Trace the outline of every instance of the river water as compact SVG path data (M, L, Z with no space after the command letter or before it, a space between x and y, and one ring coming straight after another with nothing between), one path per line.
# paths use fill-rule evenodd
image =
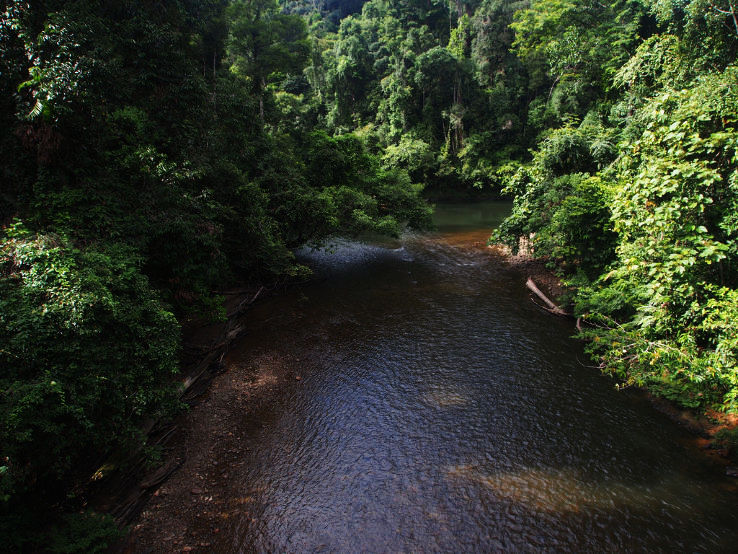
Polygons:
M243 473L234 477L244 497L244 512L220 532L219 547L233 552L420 552L559 551L738 552L738 498L733 484L697 450L684 430L657 412L635 391L616 392L614 381L588 366L579 344L571 339L573 323L544 313L529 301L522 274L508 268L483 245L490 231L509 210L509 204L441 205L435 214L439 232L385 243L336 242L328 250L300 252L302 261L313 266L319 281L260 306L255 325L236 351L240 364L279 364L301 378L284 384L281 399L250 422L249 452Z

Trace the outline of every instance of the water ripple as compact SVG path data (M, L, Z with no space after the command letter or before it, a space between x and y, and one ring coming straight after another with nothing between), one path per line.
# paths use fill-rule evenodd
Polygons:
M439 215L447 231L435 237L407 236L402 244L370 245L348 240L336 241L330 250L303 250L297 254L329 278L301 292L302 301L283 300L265 327L247 341L253 364L294 364L305 377L299 386L288 387L276 415L253 435L243 474L237 476L248 505L221 535L220 551L315 552L665 551L730 552L738 543L735 493L724 490L724 479L681 445L685 433L629 395L615 392L612 381L581 365L581 347L570 339L571 323L545 316L528 302L522 279L483 249L484 226L500 215L488 207L488 216L469 216L478 207L456 207ZM470 217L483 231L459 223L460 214Z

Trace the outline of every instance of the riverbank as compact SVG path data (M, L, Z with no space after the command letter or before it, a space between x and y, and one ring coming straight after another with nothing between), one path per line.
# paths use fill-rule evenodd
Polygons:
M494 244L487 247L498 256L512 269L526 275L526 280L529 276L548 297L556 302L566 302L565 298L572 291L565 286L561 280L552 270L548 268L545 260L533 257L522 251L517 254L512 254L509 248L498 244Z
M264 409L278 401L286 383L295 383L298 375L277 360L265 360L257 366L246 366L232 362L226 354L223 362L228 368L226 372L216 376L198 402L176 422L179 431L167 447L165 456L177 466L178 470L152 492L149 500L132 526L128 537L119 547L118 552L209 552L221 529L235 514L243 515L250 499L244 497L232 476L243 469L248 452L245 440L259 423L259 415Z
M238 449L230 442L237 440L242 430L235 417L258 405L259 391L265 392L257 376L237 371L227 363L230 346L245 333L248 312L256 302L268 298L272 293L263 286L243 286L221 292L226 320L218 322L207 322L193 318L183 323L182 370L176 379L182 391L181 401L190 408L172 421L158 421L148 431L150 444L160 448L161 464L149 470L143 460L126 470L114 473L91 490L90 507L96 511L112 514L120 526L130 526L130 531L112 550L118 552L156 552L189 551L183 537L193 537L191 525L203 511L203 502L212 502L212 497L198 493L206 476L210 476L203 468L207 467L224 469ZM218 497L226 497L227 474L221 474ZM166 521L148 522L160 506ZM166 539L173 533L181 539Z

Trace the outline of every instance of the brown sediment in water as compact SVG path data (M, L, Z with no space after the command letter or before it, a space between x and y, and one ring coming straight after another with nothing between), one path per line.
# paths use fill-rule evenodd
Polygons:
M510 248L500 244L488 244L489 231L472 230L464 232L458 232L438 235L440 240L457 248L482 251L486 250L489 254L498 258L510 268L523 275L523 282L530 276L536 283L550 298L558 300L569 291L560 279L547 265L547 260L533 257L524 246L520 250L517 254L512 254Z
M718 464L726 467L735 465L738 461L736 454L723 447L716 442L716 435L722 430L733 430L738 428L738 415L725 413L709 410L703 413L692 409L683 408L666 399L647 394L649 400L656 410L666 415L670 419L689 430L693 434L692 445L704 450L704 454Z

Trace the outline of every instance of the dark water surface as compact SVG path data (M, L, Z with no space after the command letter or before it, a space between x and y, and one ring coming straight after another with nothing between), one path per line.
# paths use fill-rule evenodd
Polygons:
M635 393L614 391L614 381L585 366L580 345L570 338L573 323L544 313L529 302L522 275L509 269L484 246L485 238L510 208L504 204L439 206L436 217L440 232L380 245L340 241L329 251L301 253L325 280L260 306L251 331L237 351L238 363L285 365L302 379L285 385L282 399L253 422L246 471L235 477L243 491L244 513L221 531L219 548L247 552L415 552L564 551L738 552L738 499L731 482L688 443L688 436Z

